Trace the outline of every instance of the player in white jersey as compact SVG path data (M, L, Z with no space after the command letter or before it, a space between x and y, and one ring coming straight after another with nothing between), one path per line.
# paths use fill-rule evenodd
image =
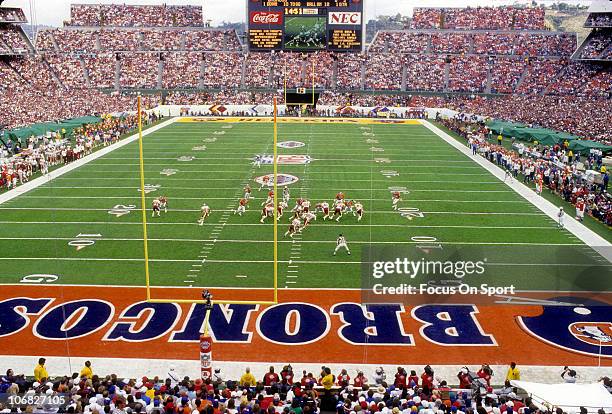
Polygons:
M350 251L348 247L346 239L343 235L344 234L339 234L339 235L336 241L336 246L334 251L333 254L335 256L338 250L342 248L343 248L347 251L348 255L351 255Z
M152 202L152 217L155 217L155 215L160 216L161 204L159 200L160 199L154 199Z
M288 208L288 204L284 201L281 201L278 206L277 209L278 214L277 215L277 221L279 221L283 215L285 209L286 210Z
M311 212L310 211L311 202L309 200L305 199L304 199L302 203L302 212L303 214Z
M301 231L301 220L298 218L294 218L289 226L288 231L284 234L285 238L288 234L292 239L297 232Z
M261 165L262 159L261 155L257 154L254 158L254 163L253 161L254 167L261 168Z
M563 230L564 226L565 213L563 207L560 207L560 209L557 215L558 217L558 228Z
M342 217L345 206L345 204L341 201L340 201L336 203L334 207L333 216L330 218L332 219L336 218L336 221L339 222ZM336 217L337 215L337 219Z
M360 222L362 220L364 211L363 209L363 205L359 202L356 202L355 205L355 212L358 218L358 222Z
M269 217L273 217L274 206L272 203L268 203L262 210L261 219L260 218L260 223L264 223L265 219Z
M304 222L303 229L304 229L310 224L317 219L317 217L314 213L310 212L305 212L303 215Z
M290 191L288 187L286 186L284 186L283 191L283 201L288 204L288 203L290 199Z
M211 211L210 207L206 204L204 203L201 207L201 216L198 222L200 226L203 226L205 219L209 217Z
M167 208L168 206L168 201L166 196L160 196L158 199L160 203L160 210L163 209L166 214L168 210Z
M330 213L329 203L325 202L324 202L317 204L317 212L318 210L322 211L323 215L323 218L324 222L327 218L331 218Z

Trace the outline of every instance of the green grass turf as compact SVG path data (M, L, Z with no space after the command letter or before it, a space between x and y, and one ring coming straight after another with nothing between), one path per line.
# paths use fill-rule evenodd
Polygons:
M608 241L612 243L612 228L604 223L596 219L589 215L586 215L582 224ZM565 201L560 195L553 192L545 186L542 193L542 197L559 207L563 207L570 215L575 211L575 205ZM465 139L446 127L442 124L438 122L434 122L436 126L443 130L462 143L465 143ZM502 146L513 151L511 139L505 138L502 142ZM496 136L489 141L497 144ZM523 178L523 174L519 174L519 181L522 182ZM526 184L533 189L534 183ZM526 145L533 146L529 143L525 142Z
M600 264L594 252L565 230L479 166L420 125L372 125L373 137L363 135L362 125L279 124L279 141L296 140L306 144L303 148L279 149L279 154L305 154L315 159L309 165L279 166L279 173L293 174L301 180L290 186L292 201L301 196L316 202L331 201L339 190L364 204L366 213L360 224L354 216L344 216L340 223L319 220L294 241L283 236L288 224L289 213L279 223L279 287L360 287L361 249L370 243L391 247L416 245L410 238L420 236L434 237L448 250L464 245L479 247L478 254L487 258L490 268L481 282L493 284L514 284L521 289L560 290L609 290L609 268ZM169 198L170 211L157 219L147 215L151 278L153 286L245 287L272 287L273 224L259 224L260 206L267 191L258 192L255 177L273 172L270 164L255 170L250 161L254 154L272 154L272 124L177 123L145 137L145 182L162 186L147 195L147 210L153 198L163 194ZM59 283L82 284L144 285L143 244L140 205L138 143L132 143L0 206L0 246L3 265L0 269L0 283L15 283L28 274L57 274ZM409 220L391 210L390 186L404 186L411 192L404 196L400 207L417 208L425 215ZM255 197L244 217L232 215L246 183L252 184ZM353 254L332 256L337 234L345 233ZM93 245L78 250L68 244L80 234L100 234ZM204 201L214 210L204 226L198 226L199 208ZM130 213L119 217L108 213L115 205L136 205ZM395 170L400 176L384 177L380 170ZM164 169L177 169L171 177L159 174ZM180 156L196 156L192 162L177 161ZM377 157L390 158L388 165L374 162ZM384 148L384 152L371 152L371 146ZM206 144L206 151L192 150Z

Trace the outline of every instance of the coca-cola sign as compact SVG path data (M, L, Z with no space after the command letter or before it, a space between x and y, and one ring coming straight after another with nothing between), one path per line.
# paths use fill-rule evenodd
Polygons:
M255 11L250 13L250 20L251 24L264 25L282 25L283 21L283 16L282 12Z

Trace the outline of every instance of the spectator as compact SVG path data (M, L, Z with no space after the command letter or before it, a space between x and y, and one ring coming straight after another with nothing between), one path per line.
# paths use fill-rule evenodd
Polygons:
M38 363L38 364L34 369L34 379L39 383L44 381L44 380L49 378L48 373L44 365L45 365L46 359L44 358L39 358Z
M80 373L80 377L83 378L92 379L93 375L93 371L91 366L91 362L90 361L86 361Z
M251 387L256 385L256 382L255 378L251 372L249 367L245 368L245 372L240 379L240 385L246 387Z

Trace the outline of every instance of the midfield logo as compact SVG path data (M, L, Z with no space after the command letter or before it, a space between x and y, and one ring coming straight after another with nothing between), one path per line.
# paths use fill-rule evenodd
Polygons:
M279 165L304 165L309 164L313 160L310 156L304 155L280 155L276 158ZM273 164L273 155L266 154L262 156L261 161L263 165L269 165Z

